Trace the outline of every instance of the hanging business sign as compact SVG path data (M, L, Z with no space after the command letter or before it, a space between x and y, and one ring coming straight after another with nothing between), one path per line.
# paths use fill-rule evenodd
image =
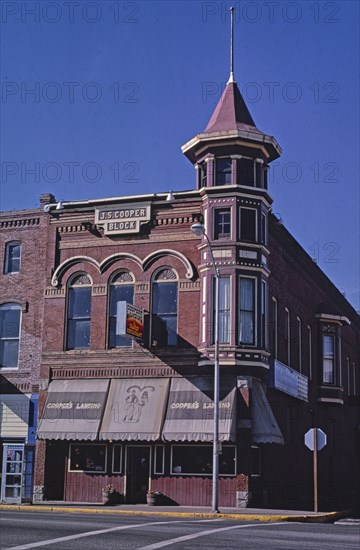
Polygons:
M141 308L135 306L124 301L118 301L117 304L116 333L117 335L126 336L131 336L137 338L143 339L144 335L144 310Z
M308 378L304 375L298 372L277 360L274 360L269 373L269 386L301 400L308 402Z
M129 203L117 206L95 209L95 223L96 225L104 228L104 234L109 235L113 235L133 233L139 233L141 225L150 221L151 213L151 208L150 203Z

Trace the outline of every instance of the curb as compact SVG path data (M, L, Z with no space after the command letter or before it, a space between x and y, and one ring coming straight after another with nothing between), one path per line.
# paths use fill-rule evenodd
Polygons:
M213 519L214 517L218 518L245 521L282 522L322 523L331 523L349 515L351 511L347 510L336 512L331 512L314 515L277 515L255 514L227 513L221 513L217 514L202 512L183 512L131 510L98 509L69 507L33 505L0 505L0 510L6 510L31 511L42 512L46 511L51 512L74 513L97 514L158 516L173 517L202 518L206 518Z

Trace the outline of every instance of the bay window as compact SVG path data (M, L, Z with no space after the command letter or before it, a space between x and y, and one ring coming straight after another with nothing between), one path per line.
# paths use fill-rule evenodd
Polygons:
M221 158L216 160L216 176L215 185L231 185L232 181L232 158Z
M240 277L239 306L239 344L246 344L255 345L255 322L256 318L255 305L255 279L248 277Z
M332 334L323 334L323 384L335 384L335 336Z
M230 277L220 277L219 282L219 339L219 343L230 343ZM216 281L214 278L213 283L214 281L213 304L214 304L213 311L213 327L215 327L215 285ZM214 333L213 335L213 342L214 340Z

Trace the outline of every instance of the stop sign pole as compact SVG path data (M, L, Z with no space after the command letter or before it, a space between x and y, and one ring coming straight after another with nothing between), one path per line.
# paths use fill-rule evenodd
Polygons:
M314 512L317 513L318 511L318 473L317 452L321 450L326 444L327 440L326 434L322 430L318 428L311 428L305 435L304 440L305 444L313 453L313 466L314 488Z
M313 448L314 446L313 455L313 466L314 486L314 512L318 514L318 482L317 461L317 429L313 429Z

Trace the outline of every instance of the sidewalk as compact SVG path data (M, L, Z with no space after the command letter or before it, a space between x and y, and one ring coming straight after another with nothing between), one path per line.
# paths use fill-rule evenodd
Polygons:
M209 507L169 506L149 506L145 504L127 505L104 506L100 504L88 504L72 502L47 501L41 504L34 504L10 505L0 504L0 510L39 511L37 512L46 511L72 513L86 513L132 515L159 516L189 518L219 518L239 520L243 521L296 522L322 523L333 522L350 515L350 510L330 512L323 512L317 513L308 511L264 509L250 508L242 509L225 507L220 509L220 514L213 514Z

